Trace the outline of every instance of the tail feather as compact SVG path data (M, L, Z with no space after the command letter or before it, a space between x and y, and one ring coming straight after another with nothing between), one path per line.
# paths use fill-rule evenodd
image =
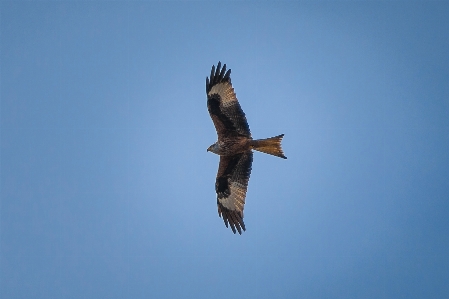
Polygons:
M286 159L287 159L284 154L281 147L281 142L284 135L285 134L282 134L277 136L265 139L253 140L251 143L252 148L257 151L258 151L279 157Z

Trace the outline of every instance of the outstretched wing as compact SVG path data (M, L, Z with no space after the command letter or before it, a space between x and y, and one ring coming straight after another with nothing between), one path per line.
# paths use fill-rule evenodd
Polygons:
M253 157L252 150L232 156L220 156L220 160L215 187L217 195L218 215L223 218L226 227L230 224L232 230L235 234L237 229L240 235L245 229L246 231L243 219L243 212L248 183L250 176Z
M226 65L225 63L221 69L221 62L218 62L216 70L212 65L210 78L206 78L206 82L207 104L209 112L218 134L218 139L224 136L244 136L250 138L251 136L250 130L244 113L238 101L233 87L232 87L230 75L231 71L230 68L226 73Z

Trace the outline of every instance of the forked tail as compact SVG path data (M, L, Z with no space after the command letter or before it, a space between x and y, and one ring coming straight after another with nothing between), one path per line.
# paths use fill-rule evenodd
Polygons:
M252 148L255 150L272 155L286 159L288 158L286 157L285 157L281 147L281 142L284 135L285 134L282 134L277 136L265 139L253 140L251 143Z

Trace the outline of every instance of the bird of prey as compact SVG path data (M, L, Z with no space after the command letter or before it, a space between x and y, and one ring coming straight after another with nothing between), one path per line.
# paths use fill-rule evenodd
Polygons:
M221 62L218 62L217 67L212 66L210 77L206 79L207 106L218 135L218 141L211 145L207 150L220 156L219 166L215 186L217 197L218 215L223 218L226 227L230 227L235 235L237 229L239 234L246 230L243 218L243 212L248 183L251 171L254 150L269 154L286 159L281 147L281 141L284 134L265 139L253 140L245 114L241 108L231 83L230 73L232 69L226 70L226 63L221 69Z

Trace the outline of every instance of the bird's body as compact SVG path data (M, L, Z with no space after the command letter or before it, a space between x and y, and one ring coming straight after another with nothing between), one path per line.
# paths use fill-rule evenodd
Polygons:
M245 115L238 101L231 83L230 74L231 70L226 71L226 64L222 69L219 61L216 71L212 66L210 77L206 79L207 106L211 117L217 131L218 141L211 145L207 150L221 156L215 186L217 196L218 216L222 217L227 227L229 222L234 233L246 231L243 219L243 212L248 182L250 176L253 157L252 149L286 159L281 148L281 141L284 135L258 140L253 140Z
M240 153L248 151L251 147L250 142L253 139L242 136L235 137L224 137L219 141L213 144L208 150L220 156L231 156Z

